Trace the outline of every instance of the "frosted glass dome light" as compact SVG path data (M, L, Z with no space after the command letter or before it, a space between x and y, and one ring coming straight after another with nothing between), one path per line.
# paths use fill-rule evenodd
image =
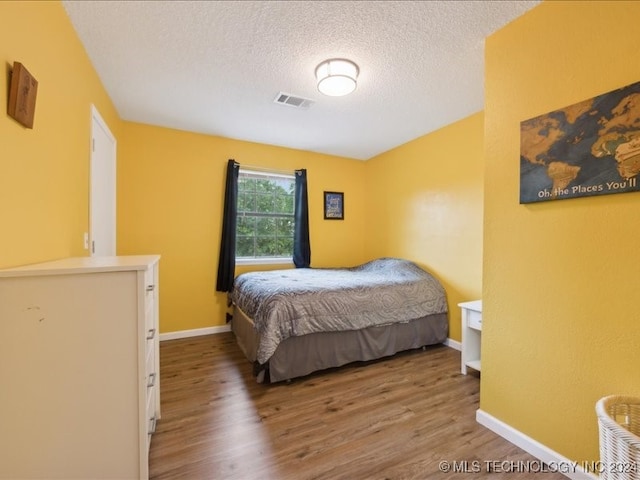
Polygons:
M357 84L356 80L359 73L359 67L354 63L345 59L330 59L319 64L316 68L315 73L317 81L318 90L322 93L329 96L343 96L353 92L356 88Z

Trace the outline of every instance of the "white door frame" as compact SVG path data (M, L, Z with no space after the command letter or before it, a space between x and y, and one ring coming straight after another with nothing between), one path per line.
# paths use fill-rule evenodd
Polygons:
M90 239L89 248L91 256L111 256L116 254L116 140L102 117L94 105L91 105L91 144L89 208L89 235Z

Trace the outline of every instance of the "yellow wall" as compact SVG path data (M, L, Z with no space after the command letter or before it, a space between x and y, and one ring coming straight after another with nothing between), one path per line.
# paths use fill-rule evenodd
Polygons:
M0 58L3 64L3 72L0 76L0 91L4 97L0 125L0 223L2 230L0 237L0 268L76 255L86 255L83 245L83 233L88 231L88 191L91 103L95 105L117 138L119 131L119 119L80 43L60 2L0 2ZM15 60L22 63L38 81L34 128L29 130L7 115L8 81Z
M482 269L482 215L484 158L483 153L483 113L478 113L430 134L419 138L368 161L366 165L367 185L367 250L371 258L382 256L396 256L412 260L429 270L443 283L448 296L450 327L450 338L460 341L460 310L457 303L480 298Z
M598 458L595 401L608 393L640 394L640 337L636 302L640 259L635 246L640 234L640 193L634 193L519 205L519 122L637 81L640 2L566 2L546 2L490 37L486 43L486 113L478 114L365 162L121 122L91 65L59 2L0 2L0 54L6 70L0 77L0 92L7 92L9 72L14 61L22 62L39 81L34 130L25 129L5 114L0 115L0 268L85 253L81 235L88 230L88 199L90 104L95 104L118 140L118 253L162 253L162 331L172 331L223 324L226 298L215 290L224 168L229 157L243 163L287 169L308 168L309 174L313 266L353 265L377 256L404 256L430 269L446 284L452 316L451 336L459 340L459 303L483 295L484 305L481 409L562 454L579 461ZM322 220L322 190L345 191L345 222ZM484 240L479 233L484 193ZM480 250L483 244L483 278L480 282ZM482 171L482 148L486 164Z
M366 162L122 122L101 84L60 2L0 2L0 56L4 59L6 75L0 76L0 91L8 91L8 76L14 61L22 62L39 82L34 130L26 129L5 114L0 119L1 154L0 197L0 268L89 253L83 247L83 235L88 229L91 104L95 105L118 141L118 201L117 254L158 253L162 255L162 332L223 325L226 300L215 288L223 195L223 176L228 157L243 163L285 169L308 168L312 256L312 266L355 265L379 256L403 256L428 267L442 280L449 294L453 338L459 339L459 302L480 296L479 276L481 171L478 154L482 149L482 118L481 113ZM327 221L322 218L323 190L345 192L345 221ZM400 161L410 172L405 179L395 173L395 165ZM238 273L250 269L274 267L238 267Z
M223 195L223 178L227 159L282 169L308 168L312 256L312 266L356 265L377 256L403 256L432 269L448 290L452 319L452 337L459 340L459 312L455 303L480 296L479 276L481 171L478 154L481 150L482 115L478 115L365 162L130 123L121 122L59 2L0 2L0 51L7 73L0 77L0 91L8 91L8 73L14 61L21 61L39 81L34 130L26 129L5 114L0 120L2 144L0 186L0 222L4 229L0 239L0 268L88 253L83 248L83 233L88 231L89 160L91 103L95 104L118 141L117 203L118 207L117 254L158 253L162 255L162 303L161 328L164 332L223 325L226 297L215 290ZM321 204L324 190L345 192L345 221L324 221ZM398 160L411 172L405 179L394 173ZM240 267L236 271L272 267Z
M483 372L481 380L481 409L554 450L576 461L598 460L597 420L593 409L597 400L606 394L640 394L640 328L637 302L640 266L637 244L640 237L640 192L519 205L519 122L640 80L637 58L640 47L640 30L636 27L640 12L639 2L551 2L544 3L489 38L486 43L485 149L486 153L483 288Z
M166 332L225 325L226 295L215 291L224 195L224 182L227 160L232 158L242 165L252 165L292 171L299 168L307 168L311 235L312 267L354 265L366 261L363 236L365 217L364 190L364 162L247 142L125 122L121 137L118 164L118 254L161 253L161 331ZM324 190L344 192L345 221L323 220L323 194ZM237 267L237 273L257 268L253 267Z

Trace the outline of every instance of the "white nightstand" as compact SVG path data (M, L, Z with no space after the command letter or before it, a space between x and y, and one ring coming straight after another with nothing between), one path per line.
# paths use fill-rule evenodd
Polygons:
M460 303L457 305L461 308L462 320L462 337L461 360L461 373L467 375L467 366L480 372L481 368L481 341L482 319L482 300L475 301Z

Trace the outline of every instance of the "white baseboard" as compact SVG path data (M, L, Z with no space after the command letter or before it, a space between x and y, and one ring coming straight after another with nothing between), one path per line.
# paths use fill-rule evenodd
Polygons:
M163 333L160 334L159 340L161 341L185 338L214 334L231 331L230 325L226 325L222 326L218 326L195 329L186 330Z
M450 338L447 338L443 343L443 344L456 350L461 351L462 346L461 343Z
M572 461L563 456L491 415L479 409L476 412L476 421L520 448L524 450L549 466L549 468L560 473L573 480L597 480L599 477L586 471L580 462Z

